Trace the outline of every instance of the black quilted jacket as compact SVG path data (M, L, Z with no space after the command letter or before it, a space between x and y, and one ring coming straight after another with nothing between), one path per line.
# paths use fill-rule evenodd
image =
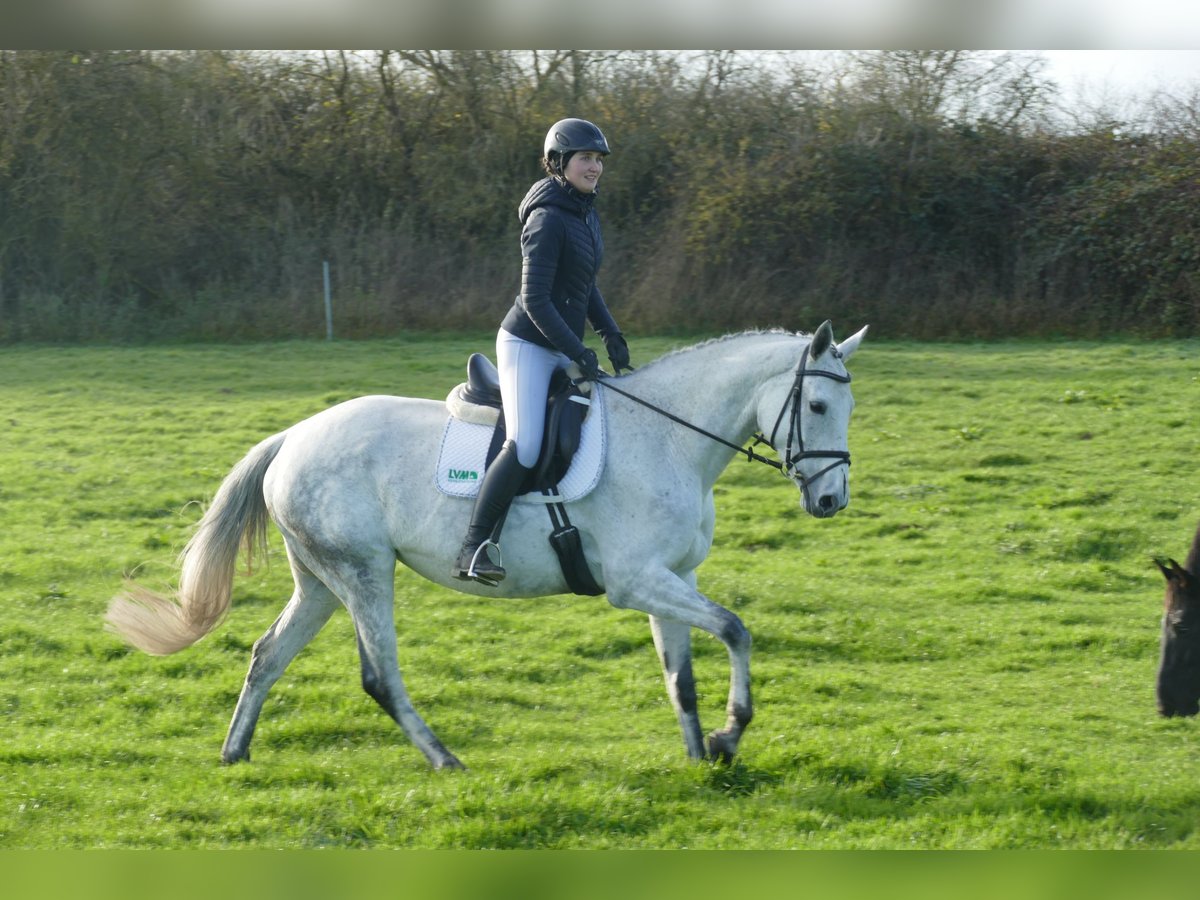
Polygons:
M550 176L533 185L521 203L518 212L522 227L521 242L523 258L521 292L500 326L518 337L561 352L575 360L584 350L583 335L586 320L601 336L618 330L594 279L603 257L603 244L598 216L593 207L594 195L581 193Z

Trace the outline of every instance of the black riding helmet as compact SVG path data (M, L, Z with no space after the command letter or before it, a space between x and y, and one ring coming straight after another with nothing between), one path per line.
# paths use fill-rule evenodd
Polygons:
M607 156L610 152L609 144L598 127L589 121L578 118L566 118L554 123L548 131L544 143L544 158L560 175L572 153L582 151L595 151Z

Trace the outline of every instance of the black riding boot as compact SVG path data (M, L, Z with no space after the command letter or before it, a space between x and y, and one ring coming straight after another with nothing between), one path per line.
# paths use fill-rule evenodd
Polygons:
M480 486L465 539L452 573L457 578L464 580L472 579L492 587L505 578L506 573L503 567L489 557L488 547L496 547L505 516L513 498L530 470L519 462L515 442L508 440L487 469Z

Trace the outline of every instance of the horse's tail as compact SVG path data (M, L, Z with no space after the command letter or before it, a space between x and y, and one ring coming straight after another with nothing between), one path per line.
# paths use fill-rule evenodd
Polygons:
M267 470L281 448L287 433L283 431L259 443L232 470L221 485L181 555L180 586L175 596L162 596L129 581L126 592L112 599L106 617L107 627L134 646L152 655L167 655L186 648L208 634L222 621L230 606L233 579L239 548L244 547L249 565L255 552L265 553L269 517L263 494L263 482Z

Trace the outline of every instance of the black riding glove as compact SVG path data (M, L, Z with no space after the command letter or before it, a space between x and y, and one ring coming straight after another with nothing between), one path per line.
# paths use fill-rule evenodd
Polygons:
M602 336L607 353L615 372L619 373L621 369L630 369L630 356L627 344L621 332L615 331Z
M592 381L597 381L601 376L601 371L599 365L598 356L594 350L587 348L578 356L573 360L579 368L585 380Z

